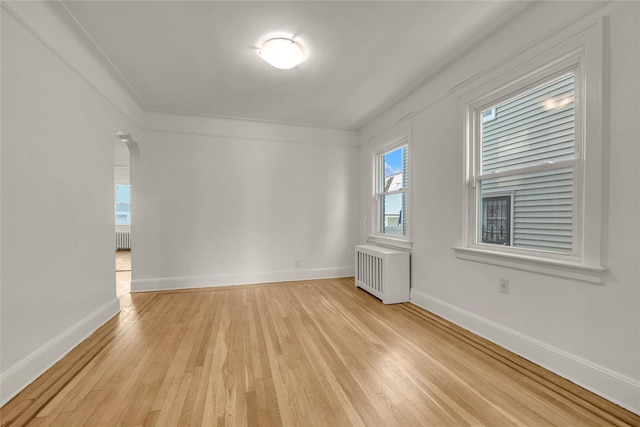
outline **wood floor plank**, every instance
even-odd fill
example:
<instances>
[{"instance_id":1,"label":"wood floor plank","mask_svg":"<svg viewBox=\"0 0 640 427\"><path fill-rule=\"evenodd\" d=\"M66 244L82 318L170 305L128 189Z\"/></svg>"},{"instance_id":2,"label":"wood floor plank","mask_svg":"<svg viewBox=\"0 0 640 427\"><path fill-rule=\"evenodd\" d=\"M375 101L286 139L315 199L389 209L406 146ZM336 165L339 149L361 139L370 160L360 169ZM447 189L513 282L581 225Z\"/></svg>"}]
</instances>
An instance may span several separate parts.
<instances>
[{"instance_id":1,"label":"wood floor plank","mask_svg":"<svg viewBox=\"0 0 640 427\"><path fill-rule=\"evenodd\" d=\"M355 287L351 278L136 294L122 294L122 312L1 409L3 426L118 426L193 426L210 425L239 426L503 426L640 426L639 417L485 340L411 304L388 306Z\"/></svg>"}]
</instances>

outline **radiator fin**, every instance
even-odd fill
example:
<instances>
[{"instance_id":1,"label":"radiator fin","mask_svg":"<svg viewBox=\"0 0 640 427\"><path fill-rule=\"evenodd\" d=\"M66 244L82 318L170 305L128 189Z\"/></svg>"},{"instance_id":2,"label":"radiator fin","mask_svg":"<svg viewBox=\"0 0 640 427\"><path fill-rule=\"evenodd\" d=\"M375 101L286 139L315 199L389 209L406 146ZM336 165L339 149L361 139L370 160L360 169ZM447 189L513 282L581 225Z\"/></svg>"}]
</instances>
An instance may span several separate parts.
<instances>
[{"instance_id":1,"label":"radiator fin","mask_svg":"<svg viewBox=\"0 0 640 427\"><path fill-rule=\"evenodd\" d=\"M131 249L130 244L130 232L126 231L116 231L115 236L116 250L129 250Z\"/></svg>"}]
</instances>

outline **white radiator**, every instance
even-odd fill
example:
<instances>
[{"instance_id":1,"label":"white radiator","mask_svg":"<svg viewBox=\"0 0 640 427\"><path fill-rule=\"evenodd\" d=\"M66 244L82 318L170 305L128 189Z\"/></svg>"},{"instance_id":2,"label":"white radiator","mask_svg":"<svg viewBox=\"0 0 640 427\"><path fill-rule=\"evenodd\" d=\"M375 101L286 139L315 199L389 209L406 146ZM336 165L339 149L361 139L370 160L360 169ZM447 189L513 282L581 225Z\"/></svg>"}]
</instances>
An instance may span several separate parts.
<instances>
[{"instance_id":1,"label":"white radiator","mask_svg":"<svg viewBox=\"0 0 640 427\"><path fill-rule=\"evenodd\" d=\"M116 250L129 250L131 249L130 244L130 232L128 231L116 231L115 236L116 234Z\"/></svg>"},{"instance_id":2,"label":"white radiator","mask_svg":"<svg viewBox=\"0 0 640 427\"><path fill-rule=\"evenodd\" d=\"M372 245L357 245L355 249L355 284L378 298L385 304L408 302L410 289L410 272L409 253Z\"/></svg>"}]
</instances>

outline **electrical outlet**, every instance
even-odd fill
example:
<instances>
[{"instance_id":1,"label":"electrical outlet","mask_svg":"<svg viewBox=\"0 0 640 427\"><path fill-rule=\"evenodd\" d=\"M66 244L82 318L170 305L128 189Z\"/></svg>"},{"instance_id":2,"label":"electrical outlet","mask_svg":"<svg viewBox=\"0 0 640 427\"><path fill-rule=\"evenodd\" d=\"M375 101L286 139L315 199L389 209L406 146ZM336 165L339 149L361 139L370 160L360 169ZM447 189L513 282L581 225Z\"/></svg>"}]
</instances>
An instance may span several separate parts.
<instances>
[{"instance_id":1,"label":"electrical outlet","mask_svg":"<svg viewBox=\"0 0 640 427\"><path fill-rule=\"evenodd\" d=\"M295 268L299 268L300 266L300 260L296 259L295 261L294 259L294 266Z\"/></svg>"},{"instance_id":2,"label":"electrical outlet","mask_svg":"<svg viewBox=\"0 0 640 427\"><path fill-rule=\"evenodd\" d=\"M506 294L509 294L509 281L505 279L500 279L499 288L499 292Z\"/></svg>"}]
</instances>

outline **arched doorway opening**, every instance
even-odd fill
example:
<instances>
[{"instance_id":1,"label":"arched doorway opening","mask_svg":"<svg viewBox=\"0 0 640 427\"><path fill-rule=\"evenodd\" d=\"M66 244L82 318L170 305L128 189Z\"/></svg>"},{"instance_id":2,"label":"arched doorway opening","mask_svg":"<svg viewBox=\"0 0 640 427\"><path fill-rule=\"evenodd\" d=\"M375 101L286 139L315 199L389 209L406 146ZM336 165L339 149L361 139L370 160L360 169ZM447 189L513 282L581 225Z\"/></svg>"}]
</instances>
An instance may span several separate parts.
<instances>
[{"instance_id":1,"label":"arched doorway opening","mask_svg":"<svg viewBox=\"0 0 640 427\"><path fill-rule=\"evenodd\" d=\"M114 144L114 189L115 257L116 279L116 293L119 299L130 294L132 274L132 223L131 170L131 155L137 151L137 145L130 134L118 130Z\"/></svg>"}]
</instances>

